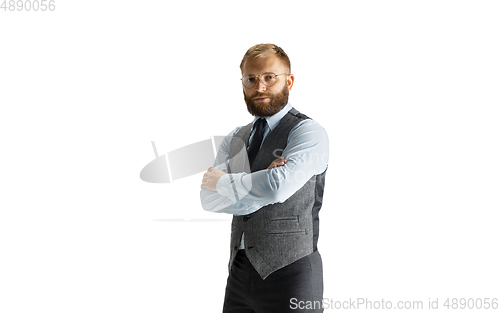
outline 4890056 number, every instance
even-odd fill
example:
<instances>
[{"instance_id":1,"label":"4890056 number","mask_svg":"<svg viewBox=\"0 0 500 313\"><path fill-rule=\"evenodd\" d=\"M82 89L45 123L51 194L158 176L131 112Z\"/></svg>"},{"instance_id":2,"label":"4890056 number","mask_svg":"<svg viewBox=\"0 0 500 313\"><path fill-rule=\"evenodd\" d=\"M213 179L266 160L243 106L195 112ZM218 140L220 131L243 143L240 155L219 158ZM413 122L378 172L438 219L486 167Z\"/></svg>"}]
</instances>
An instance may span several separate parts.
<instances>
[{"instance_id":1,"label":"4890056 number","mask_svg":"<svg viewBox=\"0 0 500 313\"><path fill-rule=\"evenodd\" d=\"M55 0L3 0L2 4L0 5L0 9L4 11L55 11Z\"/></svg>"},{"instance_id":2,"label":"4890056 number","mask_svg":"<svg viewBox=\"0 0 500 313\"><path fill-rule=\"evenodd\" d=\"M448 309L492 309L496 310L499 306L498 299L496 298L447 298L442 306Z\"/></svg>"}]
</instances>

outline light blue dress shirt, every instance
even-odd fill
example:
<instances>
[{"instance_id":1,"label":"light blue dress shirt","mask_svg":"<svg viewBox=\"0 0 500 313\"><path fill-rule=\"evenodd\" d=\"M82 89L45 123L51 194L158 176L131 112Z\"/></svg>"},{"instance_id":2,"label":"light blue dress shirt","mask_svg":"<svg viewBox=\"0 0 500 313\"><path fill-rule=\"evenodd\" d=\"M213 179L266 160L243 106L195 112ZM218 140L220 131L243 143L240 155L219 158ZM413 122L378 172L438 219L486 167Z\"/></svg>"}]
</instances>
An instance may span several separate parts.
<instances>
[{"instance_id":1,"label":"light blue dress shirt","mask_svg":"<svg viewBox=\"0 0 500 313\"><path fill-rule=\"evenodd\" d=\"M210 212L225 213L237 215L244 215L252 213L267 205L275 203L282 203L297 191L313 176L324 172L327 168L329 156L329 143L327 134L323 127L310 118L299 123L289 132L287 144L281 155L287 160L285 165L271 169L266 169L250 173L232 173L228 175L223 175L218 181L216 185L217 192L205 188L201 190L200 195L203 209ZM227 172L227 163L229 159L229 153L232 139L241 127L237 127L224 139L219 148L214 166L223 171ZM263 142L280 121L292 107L289 102L282 110L270 117L265 117L267 123L264 129ZM253 139L256 117L253 123L253 127L249 142ZM239 249L243 248L243 238Z\"/></svg>"}]
</instances>

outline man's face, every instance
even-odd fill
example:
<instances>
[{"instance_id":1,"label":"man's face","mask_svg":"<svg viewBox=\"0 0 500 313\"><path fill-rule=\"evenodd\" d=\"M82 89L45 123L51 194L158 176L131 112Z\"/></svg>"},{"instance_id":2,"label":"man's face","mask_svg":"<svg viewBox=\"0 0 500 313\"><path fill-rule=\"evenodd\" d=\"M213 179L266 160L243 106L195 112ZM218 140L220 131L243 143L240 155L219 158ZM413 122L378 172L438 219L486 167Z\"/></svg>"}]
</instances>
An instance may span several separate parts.
<instances>
[{"instance_id":1,"label":"man's face","mask_svg":"<svg viewBox=\"0 0 500 313\"><path fill-rule=\"evenodd\" d=\"M291 75L279 75L276 79L276 83L270 87L264 85L260 79L257 79L257 83L254 87L250 88L243 86L244 97L249 113L255 116L264 117L273 115L281 110L285 106L288 101L288 95L293 85L294 77ZM242 75L259 75L270 72L276 74L287 74L287 69L279 58L275 55L269 55L269 56L251 59L248 60L244 63Z\"/></svg>"}]
</instances>

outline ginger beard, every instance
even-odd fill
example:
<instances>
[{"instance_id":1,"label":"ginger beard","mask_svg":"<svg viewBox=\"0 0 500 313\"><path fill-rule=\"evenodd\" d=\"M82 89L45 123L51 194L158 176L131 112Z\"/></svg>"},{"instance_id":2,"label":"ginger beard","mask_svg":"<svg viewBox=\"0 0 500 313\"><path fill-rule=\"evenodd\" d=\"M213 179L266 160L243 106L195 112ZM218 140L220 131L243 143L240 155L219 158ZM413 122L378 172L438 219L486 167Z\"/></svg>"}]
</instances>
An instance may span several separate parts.
<instances>
[{"instance_id":1,"label":"ginger beard","mask_svg":"<svg viewBox=\"0 0 500 313\"><path fill-rule=\"evenodd\" d=\"M275 114L281 110L287 103L289 94L288 86L289 85L285 84L282 90L276 94L268 93L257 93L252 96L247 96L244 91L244 97L247 107L249 113L254 116L263 117L271 116ZM259 97L264 97L269 97L269 101L261 102L257 103L253 100Z\"/></svg>"}]
</instances>

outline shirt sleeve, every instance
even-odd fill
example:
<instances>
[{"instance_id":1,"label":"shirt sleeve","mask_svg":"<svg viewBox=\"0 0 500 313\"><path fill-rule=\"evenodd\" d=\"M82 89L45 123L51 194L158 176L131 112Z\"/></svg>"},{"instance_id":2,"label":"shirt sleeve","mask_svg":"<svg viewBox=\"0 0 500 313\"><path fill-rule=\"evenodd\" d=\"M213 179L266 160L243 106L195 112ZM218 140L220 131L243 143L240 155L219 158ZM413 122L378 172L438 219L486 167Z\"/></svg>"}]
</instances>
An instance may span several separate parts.
<instances>
[{"instance_id":1,"label":"shirt sleeve","mask_svg":"<svg viewBox=\"0 0 500 313\"><path fill-rule=\"evenodd\" d=\"M329 156L329 142L327 134L323 127L313 120L309 119L301 122L290 131L287 145L282 154L287 161L284 166L278 167L270 170L266 169L250 173L233 173L229 175L223 175L216 184L217 193L210 190L212 198L211 206L204 206L205 211L222 212L243 215L252 213L264 206L275 203L282 203L297 191L313 176L324 172L327 168ZM225 141L226 145L221 144L216 161L228 160L230 143ZM215 194L220 195L219 199Z\"/></svg>"},{"instance_id":2,"label":"shirt sleeve","mask_svg":"<svg viewBox=\"0 0 500 313\"><path fill-rule=\"evenodd\" d=\"M237 204L233 201L227 197L219 194L219 193L206 188L202 188L200 192L201 203L204 210L211 212L235 214L237 211ZM220 146L214 163L214 167L227 173L227 163L229 159L229 153L232 139L241 127L237 127L225 137ZM228 174L223 176L229 176Z\"/></svg>"}]
</instances>

